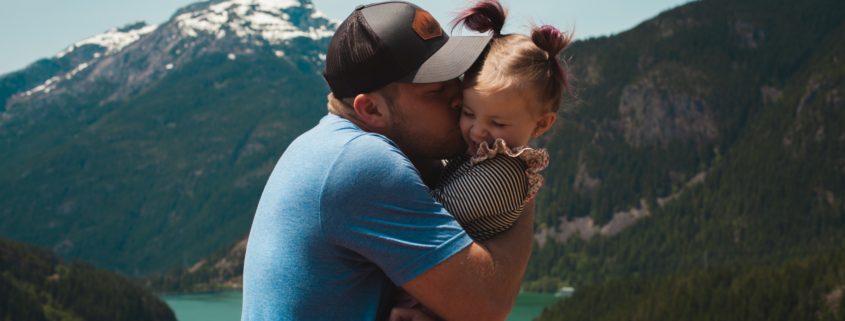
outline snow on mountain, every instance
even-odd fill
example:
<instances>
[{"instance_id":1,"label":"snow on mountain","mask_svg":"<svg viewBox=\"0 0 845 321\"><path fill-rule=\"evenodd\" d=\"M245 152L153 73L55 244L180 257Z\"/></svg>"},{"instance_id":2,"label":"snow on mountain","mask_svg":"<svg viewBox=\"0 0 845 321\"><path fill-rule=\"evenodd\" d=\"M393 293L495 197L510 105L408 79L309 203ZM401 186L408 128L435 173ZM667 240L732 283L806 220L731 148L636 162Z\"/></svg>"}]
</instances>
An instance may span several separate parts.
<instances>
[{"instance_id":1,"label":"snow on mountain","mask_svg":"<svg viewBox=\"0 0 845 321\"><path fill-rule=\"evenodd\" d=\"M56 88L61 82L73 79L76 75L85 70L101 58L115 54L119 52L124 48L139 40L142 37L155 31L157 27L156 25L149 25L145 22L140 21L129 24L123 27L111 29L105 32L77 42L58 53L52 58L57 61L64 59L72 62L72 69L61 71L43 82L20 94L20 96L27 97L40 93L49 93ZM84 52L78 52L78 49L86 46L96 46ZM76 57L70 59L66 59L70 53L76 53Z\"/></svg>"},{"instance_id":2,"label":"snow on mountain","mask_svg":"<svg viewBox=\"0 0 845 321\"><path fill-rule=\"evenodd\" d=\"M13 96L10 102L35 99L47 94L51 96L67 93L74 95L91 90L93 84L112 84L111 95L99 103L113 101L141 91L149 85L161 79L167 74L203 57L223 53L230 61L246 55L268 52L278 58L294 64L301 59L317 65L322 64L325 58L321 55L337 24L315 9L311 0L212 0L189 5L177 11L170 20L160 25L149 25L144 22L135 22L77 42L55 55L54 60L72 61L69 67L48 77L41 83L25 89Z\"/></svg>"},{"instance_id":3,"label":"snow on mountain","mask_svg":"<svg viewBox=\"0 0 845 321\"><path fill-rule=\"evenodd\" d=\"M74 52L79 48L90 45L98 46L102 48L96 51L70 71L51 77L39 85L22 93L21 95L27 97L40 93L49 93L57 87L60 82L70 80L93 64L100 58L118 53L124 48L139 40L144 36L151 33L157 29L157 25L149 25L145 22L139 21L128 24L124 27L111 29L105 32L77 42L58 53L52 58L57 59L61 59Z\"/></svg>"},{"instance_id":4,"label":"snow on mountain","mask_svg":"<svg viewBox=\"0 0 845 321\"><path fill-rule=\"evenodd\" d=\"M205 9L181 14L174 18L185 37L197 37L199 33L206 33L215 35L220 39L230 32L240 37L259 36L272 44L278 44L288 40L300 37L306 37L316 40L329 37L334 33L328 24L298 26L293 23L289 9L301 8L311 11L309 18L314 19L325 19L324 15L314 9L310 2L303 3L295 0L231 0L212 4Z\"/></svg>"},{"instance_id":5,"label":"snow on mountain","mask_svg":"<svg viewBox=\"0 0 845 321\"><path fill-rule=\"evenodd\" d=\"M156 30L157 25L148 25L142 21L130 24L122 28L114 28L109 30L104 33L94 36L78 42L70 46L64 50L56 54L55 58L61 58L78 48L85 45L97 45L106 48L106 55L114 54L122 49L138 40L143 36ZM99 58L98 54L93 58Z\"/></svg>"}]
</instances>

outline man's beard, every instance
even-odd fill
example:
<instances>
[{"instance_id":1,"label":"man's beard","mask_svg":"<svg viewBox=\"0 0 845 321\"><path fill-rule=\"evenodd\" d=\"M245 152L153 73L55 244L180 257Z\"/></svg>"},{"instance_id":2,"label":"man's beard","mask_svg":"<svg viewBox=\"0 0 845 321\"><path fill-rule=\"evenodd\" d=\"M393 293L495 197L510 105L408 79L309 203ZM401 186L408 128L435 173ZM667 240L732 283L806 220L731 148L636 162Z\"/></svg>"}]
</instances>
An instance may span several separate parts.
<instances>
[{"instance_id":1,"label":"man's beard","mask_svg":"<svg viewBox=\"0 0 845 321\"><path fill-rule=\"evenodd\" d=\"M395 108L392 117L390 130L391 134L391 138L399 147L412 161L438 159L447 159L459 156L466 152L467 146L460 133L459 127L456 126L455 134L451 135L453 139L443 142L438 142L433 140L431 136L442 137L446 135L437 135L425 136L422 134L416 134L409 131L407 126L408 120L403 114L397 113Z\"/></svg>"}]
</instances>

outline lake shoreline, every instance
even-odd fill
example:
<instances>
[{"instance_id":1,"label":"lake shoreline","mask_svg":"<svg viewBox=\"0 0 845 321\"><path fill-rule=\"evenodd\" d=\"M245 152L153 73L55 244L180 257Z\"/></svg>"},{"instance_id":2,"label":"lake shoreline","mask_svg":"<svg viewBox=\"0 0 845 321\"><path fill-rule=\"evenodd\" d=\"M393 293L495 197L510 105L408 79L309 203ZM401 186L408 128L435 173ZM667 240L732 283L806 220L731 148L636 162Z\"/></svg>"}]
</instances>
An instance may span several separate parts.
<instances>
[{"instance_id":1,"label":"lake shoreline","mask_svg":"<svg viewBox=\"0 0 845 321\"><path fill-rule=\"evenodd\" d=\"M225 321L238 320L240 316L242 297L242 289L202 293L194 293L159 295L159 297L167 303L175 313L179 321ZM553 293L520 292L512 311L507 321L531 321L542 313L543 309L562 299Z\"/></svg>"}]
</instances>

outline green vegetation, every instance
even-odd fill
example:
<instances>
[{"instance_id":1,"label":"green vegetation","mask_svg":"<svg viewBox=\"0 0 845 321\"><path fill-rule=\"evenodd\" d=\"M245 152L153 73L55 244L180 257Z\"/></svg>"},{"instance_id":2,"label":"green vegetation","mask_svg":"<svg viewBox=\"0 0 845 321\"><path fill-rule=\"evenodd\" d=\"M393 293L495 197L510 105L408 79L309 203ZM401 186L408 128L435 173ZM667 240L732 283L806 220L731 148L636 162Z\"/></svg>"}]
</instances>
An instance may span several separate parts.
<instances>
[{"instance_id":1,"label":"green vegetation","mask_svg":"<svg viewBox=\"0 0 845 321\"><path fill-rule=\"evenodd\" d=\"M187 268L175 268L165 272L152 274L141 280L147 287L161 293L198 293L237 289L241 289L245 251L246 251L246 237L229 248L224 248L205 258Z\"/></svg>"},{"instance_id":2,"label":"green vegetation","mask_svg":"<svg viewBox=\"0 0 845 321\"><path fill-rule=\"evenodd\" d=\"M845 249L840 248L835 251L826 252L778 264L757 266L753 265L735 264L692 271L682 275L652 278L636 277L612 280L601 284L578 289L573 297L561 301L546 309L537 321L587 320L598 321L725 320L762 321L779 320L807 321L811 320L828 321L845 320Z\"/></svg>"},{"instance_id":3,"label":"green vegetation","mask_svg":"<svg viewBox=\"0 0 845 321\"><path fill-rule=\"evenodd\" d=\"M129 320L176 320L175 316L168 306L155 295L144 288L114 273L97 269L81 263L63 263L48 251L2 239L0 239L0 320L57 321L71 321L100 320L104 321Z\"/></svg>"},{"instance_id":4,"label":"green vegetation","mask_svg":"<svg viewBox=\"0 0 845 321\"><path fill-rule=\"evenodd\" d=\"M611 221L613 214L636 206L643 198L651 214L618 235L598 235L586 241L574 236L565 243L550 241L535 247L525 283L537 289L551 289L562 283L576 286L575 295L548 309L539 320L844 320L842 291L845 285L845 143L845 13L845 3L821 0L805 2L704 0L676 8L621 35L577 43L571 52L573 66L582 83L581 100L548 146L558 152L548 191L538 202L540 226L557 227L564 217L590 216L599 225ZM691 128L639 133L624 125L688 124ZM578 164L586 164L588 178L602 182L591 189L577 188ZM650 102L637 112L663 120L657 123L641 122L625 105L631 102ZM706 128L706 118L716 125L718 136L688 129ZM698 185L685 184L699 173L706 173L706 179ZM661 205L658 199L671 195L675 198ZM595 70L614 71L591 75Z\"/></svg>"},{"instance_id":5,"label":"green vegetation","mask_svg":"<svg viewBox=\"0 0 845 321\"><path fill-rule=\"evenodd\" d=\"M647 277L679 273L726 264L772 264L843 244L845 237L845 114L843 107L845 82L845 3L822 0L798 3L782 1L699 1L677 8L618 36L584 41L571 48L572 64L582 82L591 82L590 69L614 70L618 73L600 73L597 82L583 84L580 105L548 143L556 163L549 168L547 192L537 200L540 226L557 227L564 217L591 216L599 225L609 221L613 213L633 207L644 198L652 214L619 235L594 237L586 242L575 237L563 244L551 241L536 247L526 277L527 283L549 280L581 287L619 277ZM626 139L625 120L619 113L624 90L629 100L641 99L632 92L659 97L688 96L703 102L691 110L681 108L671 99L657 99L643 112L660 115L647 109L672 110L674 117L663 116L668 123L708 118L685 119L684 112L696 116L709 113L720 130L715 138L680 129L651 143L633 147ZM590 177L601 182L600 186L588 191L575 189L578 163L585 163ZM685 182L700 172L707 172L706 181L694 187L684 187ZM680 192L673 201L661 207L656 199ZM756 47L751 47L745 36L757 39ZM674 74L659 67L668 65Z\"/></svg>"},{"instance_id":6,"label":"green vegetation","mask_svg":"<svg viewBox=\"0 0 845 321\"><path fill-rule=\"evenodd\" d=\"M189 265L242 237L248 229L264 184L278 157L294 137L314 125L325 112L326 87L317 70L319 64L282 61L271 52L246 56L230 62L225 55L207 56L176 69L160 82L124 100L98 106L99 101L110 94L108 83L79 96L55 101L45 106L9 105L10 120L0 123L0 197L2 201L0 235L20 241L53 248L60 256L78 259L132 276ZM298 53L292 50L287 53L295 58Z\"/></svg>"}]
</instances>

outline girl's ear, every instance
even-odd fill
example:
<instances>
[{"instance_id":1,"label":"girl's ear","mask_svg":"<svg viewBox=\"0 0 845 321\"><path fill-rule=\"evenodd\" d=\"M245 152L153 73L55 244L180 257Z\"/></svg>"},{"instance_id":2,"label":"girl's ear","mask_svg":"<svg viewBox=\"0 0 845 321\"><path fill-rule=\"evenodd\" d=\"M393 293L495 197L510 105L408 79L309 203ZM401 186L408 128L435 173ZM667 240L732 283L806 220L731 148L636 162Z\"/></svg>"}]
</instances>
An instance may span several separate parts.
<instances>
[{"instance_id":1,"label":"girl's ear","mask_svg":"<svg viewBox=\"0 0 845 321\"><path fill-rule=\"evenodd\" d=\"M532 134L532 138L536 138L540 136L550 129L556 120L556 113L550 111L540 116L540 118L536 121L535 128Z\"/></svg>"},{"instance_id":2,"label":"girl's ear","mask_svg":"<svg viewBox=\"0 0 845 321\"><path fill-rule=\"evenodd\" d=\"M354 110L356 117L368 131L381 132L389 123L389 118L386 102L380 95L373 93L358 94L354 99L352 106Z\"/></svg>"}]
</instances>

